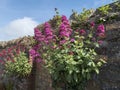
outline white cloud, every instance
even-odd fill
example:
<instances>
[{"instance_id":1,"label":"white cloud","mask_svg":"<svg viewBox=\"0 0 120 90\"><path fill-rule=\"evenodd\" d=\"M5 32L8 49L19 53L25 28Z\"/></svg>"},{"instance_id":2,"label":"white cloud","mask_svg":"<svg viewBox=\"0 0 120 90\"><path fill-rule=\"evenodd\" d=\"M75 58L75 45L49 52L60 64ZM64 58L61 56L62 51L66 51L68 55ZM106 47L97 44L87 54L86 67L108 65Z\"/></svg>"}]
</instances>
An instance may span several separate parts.
<instances>
[{"instance_id":1,"label":"white cloud","mask_svg":"<svg viewBox=\"0 0 120 90\"><path fill-rule=\"evenodd\" d=\"M31 35L35 34L34 33L34 30L33 30L36 25L37 27L38 23L35 21L31 19L33 18L25 17L21 19L17 19L12 21L7 25L4 27L0 28L0 33L1 31L0 36L0 40L9 40L14 39L20 37Z\"/></svg>"}]
</instances>

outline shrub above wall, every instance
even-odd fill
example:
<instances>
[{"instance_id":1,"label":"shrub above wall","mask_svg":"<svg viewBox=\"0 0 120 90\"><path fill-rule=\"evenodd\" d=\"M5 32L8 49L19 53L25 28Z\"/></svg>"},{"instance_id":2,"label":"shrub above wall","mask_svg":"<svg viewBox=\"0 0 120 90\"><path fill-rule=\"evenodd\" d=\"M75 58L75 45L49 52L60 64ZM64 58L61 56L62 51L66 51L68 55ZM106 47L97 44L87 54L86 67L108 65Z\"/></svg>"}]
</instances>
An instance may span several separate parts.
<instances>
[{"instance_id":1,"label":"shrub above wall","mask_svg":"<svg viewBox=\"0 0 120 90\"><path fill-rule=\"evenodd\" d=\"M59 86L62 82L64 88L72 90L76 89L74 90L84 89L86 81L90 79L92 74L95 73L99 74L99 69L105 61L101 59L99 59L97 54L95 50L102 44L103 40L104 37L105 39L105 28L103 24L102 23L98 24L94 23L94 21L90 22L88 22L88 17L90 17L89 14L91 14L90 10L83 10L82 14L76 16L74 22L70 23L66 16L62 15L63 16L58 15L54 16L53 21L52 19L51 22L45 22L42 26L41 24L40 28L36 27L34 30L35 34L34 37L35 41L34 45L30 51L30 54L33 60L34 61L42 64L44 62L45 67L46 67L51 75L53 81L53 85L55 89L61 88L63 87ZM50 27L53 25L50 23L53 22L55 26L56 23L58 27L54 28ZM96 59L97 56L97 61Z\"/></svg>"},{"instance_id":2,"label":"shrub above wall","mask_svg":"<svg viewBox=\"0 0 120 90\"><path fill-rule=\"evenodd\" d=\"M111 10L110 11L110 12L109 11L107 16L100 16L97 12L96 14L97 10L93 15L92 14L88 21L89 22L96 20L95 22L99 25L99 24L104 23L105 25L105 29L107 25L107 27L109 27L109 23L114 23L115 25L115 21L117 25L118 24L120 23L116 22L117 19L119 22L119 11L117 10L118 11L114 11L113 9ZM102 45L101 45L99 50L98 51L98 52L104 60L108 60L107 62L109 63L104 65L106 66L105 69L106 67L104 74L108 74L106 73L108 72L109 74L108 70L109 72L109 67L108 69L107 65L108 67L111 60L109 57L109 53L110 54L108 51L112 52L108 47L108 46L111 47L111 43L109 42L110 38L108 41L108 28L106 34L106 35L107 36L102 39L105 40ZM54 19L49 22L52 27L51 28L53 29L53 33L55 33L60 34L56 32L60 31L59 30L59 26L58 28L56 27L55 29L54 25L57 26L61 24L60 21L60 17L58 16L56 16L53 18ZM101 77L103 74L101 74L102 70L100 73L101 76L97 75L101 78L99 78L101 82L103 83L99 83L98 80L99 82L98 78L94 79L95 80L97 81L96 84L99 88L99 89L103 89L105 88L106 85L106 87L106 89L104 90L107 90L107 88L112 88L115 86L109 87L111 86L107 87L106 84L107 85L108 82L107 81L104 87L104 85L102 85L106 82L103 82L101 81L102 79L102 77ZM38 29L38 33L40 28L41 31L42 29L43 31L41 32L44 32L44 26L43 24L42 25L41 24L39 28L39 26L37 27ZM114 16L110 17L112 16L109 17L109 14L111 13L115 13L114 12L118 14L116 14L118 17L112 18ZM116 29L118 29L118 31L114 31L117 32L118 32L117 36L118 38L120 34L119 33L119 28L120 27L116 26ZM114 3L109 5L111 6L109 7L116 7ZM113 65L113 67L115 63L119 63L118 62L114 62ZM119 88L119 84L118 86L115 84L116 87ZM78 27L79 30L79 23L77 27ZM93 88L95 87L93 83ZM39 80L36 81L39 83ZM89 86L88 89L89 90L90 90ZM86 26L85 22L84 25ZM118 64L117 64L118 66L120 65ZM56 25L57 22L58 24ZM113 38L112 36L111 39ZM103 69L104 71L104 66ZM104 21L105 19L105 23ZM110 32L112 32L111 30ZM110 33L109 35L111 35ZM112 73L111 75L113 75ZM96 90L95 88L94 90ZM57 21L58 19L58 22ZM54 23L51 23L52 22ZM64 45L64 42L63 43ZM117 66L116 67L117 69ZM64 88L64 85L63 86Z\"/></svg>"}]
</instances>

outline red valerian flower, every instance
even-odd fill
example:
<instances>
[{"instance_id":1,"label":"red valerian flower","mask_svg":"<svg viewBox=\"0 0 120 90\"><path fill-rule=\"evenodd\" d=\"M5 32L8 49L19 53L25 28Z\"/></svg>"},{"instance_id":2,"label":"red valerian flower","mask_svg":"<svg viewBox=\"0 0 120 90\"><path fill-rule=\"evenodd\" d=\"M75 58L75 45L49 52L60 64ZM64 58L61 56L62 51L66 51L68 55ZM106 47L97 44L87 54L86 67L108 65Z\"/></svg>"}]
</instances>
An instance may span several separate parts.
<instances>
[{"instance_id":1,"label":"red valerian flower","mask_svg":"<svg viewBox=\"0 0 120 90\"><path fill-rule=\"evenodd\" d=\"M70 53L69 51L69 55L73 55L75 54L71 51Z\"/></svg>"},{"instance_id":2,"label":"red valerian flower","mask_svg":"<svg viewBox=\"0 0 120 90\"><path fill-rule=\"evenodd\" d=\"M102 24L98 26L97 29L97 33L105 33L105 28L103 24Z\"/></svg>"},{"instance_id":3,"label":"red valerian flower","mask_svg":"<svg viewBox=\"0 0 120 90\"><path fill-rule=\"evenodd\" d=\"M94 21L93 23L92 21L90 24L91 27L94 27L95 25Z\"/></svg>"},{"instance_id":4,"label":"red valerian flower","mask_svg":"<svg viewBox=\"0 0 120 90\"><path fill-rule=\"evenodd\" d=\"M48 41L53 39L53 33L50 25L47 21L44 25L44 32L45 38L45 42L50 42Z\"/></svg>"},{"instance_id":5,"label":"red valerian flower","mask_svg":"<svg viewBox=\"0 0 120 90\"><path fill-rule=\"evenodd\" d=\"M73 42L76 40L72 38L70 41Z\"/></svg>"},{"instance_id":6,"label":"red valerian flower","mask_svg":"<svg viewBox=\"0 0 120 90\"><path fill-rule=\"evenodd\" d=\"M61 40L60 43L61 46L62 44L66 43L66 40Z\"/></svg>"},{"instance_id":7,"label":"red valerian flower","mask_svg":"<svg viewBox=\"0 0 120 90\"><path fill-rule=\"evenodd\" d=\"M102 24L98 26L97 29L96 34L97 36L102 38L105 37L105 28L103 24Z\"/></svg>"},{"instance_id":8,"label":"red valerian flower","mask_svg":"<svg viewBox=\"0 0 120 90\"><path fill-rule=\"evenodd\" d=\"M62 22L59 28L59 34L60 38L65 38L63 37L69 38L72 32L72 30L70 26L69 21L68 21L66 16L62 16Z\"/></svg>"},{"instance_id":9,"label":"red valerian flower","mask_svg":"<svg viewBox=\"0 0 120 90\"><path fill-rule=\"evenodd\" d=\"M38 28L35 28L34 31L35 37L34 35L35 40L40 41L40 42L44 41L45 37L42 33Z\"/></svg>"},{"instance_id":10,"label":"red valerian flower","mask_svg":"<svg viewBox=\"0 0 120 90\"><path fill-rule=\"evenodd\" d=\"M105 37L105 33L100 33L97 35L101 38L104 38Z\"/></svg>"},{"instance_id":11,"label":"red valerian flower","mask_svg":"<svg viewBox=\"0 0 120 90\"><path fill-rule=\"evenodd\" d=\"M98 43L99 44L101 45L103 42L102 40L99 40Z\"/></svg>"},{"instance_id":12,"label":"red valerian flower","mask_svg":"<svg viewBox=\"0 0 120 90\"><path fill-rule=\"evenodd\" d=\"M33 60L37 57L41 56L40 55L38 52L33 49L31 49L30 48L29 53Z\"/></svg>"},{"instance_id":13,"label":"red valerian flower","mask_svg":"<svg viewBox=\"0 0 120 90\"><path fill-rule=\"evenodd\" d=\"M2 64L4 64L6 63L2 60L0 60L1 65Z\"/></svg>"},{"instance_id":14,"label":"red valerian flower","mask_svg":"<svg viewBox=\"0 0 120 90\"><path fill-rule=\"evenodd\" d=\"M64 15L62 15L62 23L64 21L68 21L66 16Z\"/></svg>"},{"instance_id":15,"label":"red valerian flower","mask_svg":"<svg viewBox=\"0 0 120 90\"><path fill-rule=\"evenodd\" d=\"M80 34L83 35L87 34L86 33L86 32L83 28L81 31L80 29Z\"/></svg>"}]
</instances>

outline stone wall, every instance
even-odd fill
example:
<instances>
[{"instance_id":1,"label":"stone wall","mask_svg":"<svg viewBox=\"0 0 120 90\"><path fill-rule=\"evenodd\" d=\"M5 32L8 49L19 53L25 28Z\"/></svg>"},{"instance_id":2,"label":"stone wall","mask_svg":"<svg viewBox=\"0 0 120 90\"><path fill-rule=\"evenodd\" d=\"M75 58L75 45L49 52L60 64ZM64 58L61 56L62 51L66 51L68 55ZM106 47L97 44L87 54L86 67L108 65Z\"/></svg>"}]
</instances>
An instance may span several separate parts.
<instances>
[{"instance_id":1,"label":"stone wall","mask_svg":"<svg viewBox=\"0 0 120 90\"><path fill-rule=\"evenodd\" d=\"M43 63L36 63L36 67L37 65L36 69L36 73L35 86L35 90L54 90L52 87L52 82L49 72L48 74L48 70L45 68Z\"/></svg>"},{"instance_id":2,"label":"stone wall","mask_svg":"<svg viewBox=\"0 0 120 90\"><path fill-rule=\"evenodd\" d=\"M105 33L107 34L106 39L107 45L105 51L106 49L107 54L105 55L107 58L107 63L102 67L99 75L94 75L93 80L91 80L88 84L87 90L120 90L120 30L119 26L116 26L116 28L106 29L107 32ZM120 25L120 23L119 22L115 23ZM109 27L109 24L105 25L108 27ZM113 24L114 26L114 23Z\"/></svg>"},{"instance_id":3,"label":"stone wall","mask_svg":"<svg viewBox=\"0 0 120 90\"><path fill-rule=\"evenodd\" d=\"M116 9L114 5L115 4L111 4L112 9L113 8L109 14L117 13L117 18L110 20L112 21L106 22L105 21L106 32L106 36L105 40L98 53L106 60L107 60L107 63L101 68L100 73L99 75L94 75L93 77L88 83L86 87L86 90L120 90L120 11L116 10ZM33 69L31 74L27 79L28 82L27 85L28 88L24 88L24 90L53 90L52 85L52 81L48 72L47 73L47 69L43 66L43 63L34 63L33 65ZM28 37L20 39L19 39L7 42L0 42L0 50L7 47L8 46L13 45L18 42L20 42L26 44L26 47L29 47L31 44L31 42L27 39ZM95 11L94 17L91 17L91 20L95 20L96 18L100 17ZM0 79L0 89L0 90L4 90L3 88L1 89L4 85L2 83ZM108 17L104 17L102 18L106 18ZM27 43L29 42L30 44Z\"/></svg>"},{"instance_id":4,"label":"stone wall","mask_svg":"<svg viewBox=\"0 0 120 90\"><path fill-rule=\"evenodd\" d=\"M120 11L117 9L115 4L113 2L111 5L110 3L110 8L111 6L112 10L110 10L108 15L104 16L100 16L98 12L97 11L90 17L90 21L94 20L98 20L100 18L109 19L112 15L116 15L116 16L108 21L104 22L106 30L106 39L105 37L104 42L98 51L99 55L104 58L107 62L100 70L100 74L98 75L94 75L93 77L88 83L86 87L86 90L120 90ZM39 68L38 70L38 74L36 76L36 86L37 84L36 88L37 88L36 90L52 90L48 88L44 88L44 89L41 87L44 86L44 82L40 82L44 80L47 84L47 86L51 86L51 84L48 85L48 83L50 79L49 74L47 77L46 73L47 74L45 69L43 69L41 70L45 72L41 72ZM48 82L47 80L46 78L48 78ZM42 68L44 68L43 66Z\"/></svg>"},{"instance_id":5,"label":"stone wall","mask_svg":"<svg viewBox=\"0 0 120 90\"><path fill-rule=\"evenodd\" d=\"M107 57L107 63L102 67L99 75L94 75L92 79L92 80L89 81L86 90L120 90L120 11L115 11L115 7L114 10L110 13L116 12L119 16L114 19L113 18L110 22L106 22L106 26L105 24L106 30L106 34L105 43L106 43L104 47L103 45L103 49L100 54L105 55L103 56ZM114 7L114 4L111 4L112 8ZM106 53L106 54L102 52L105 51Z\"/></svg>"}]
</instances>

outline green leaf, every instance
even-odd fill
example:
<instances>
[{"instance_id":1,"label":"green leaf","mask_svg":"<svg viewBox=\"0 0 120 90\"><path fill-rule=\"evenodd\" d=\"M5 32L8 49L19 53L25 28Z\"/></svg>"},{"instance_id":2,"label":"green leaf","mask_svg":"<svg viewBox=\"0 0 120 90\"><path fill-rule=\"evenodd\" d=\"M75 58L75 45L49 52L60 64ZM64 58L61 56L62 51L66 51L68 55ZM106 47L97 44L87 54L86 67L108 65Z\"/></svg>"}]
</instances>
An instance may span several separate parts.
<instances>
[{"instance_id":1,"label":"green leaf","mask_svg":"<svg viewBox=\"0 0 120 90\"><path fill-rule=\"evenodd\" d=\"M102 66L102 62L98 62L97 64L99 67Z\"/></svg>"},{"instance_id":2,"label":"green leaf","mask_svg":"<svg viewBox=\"0 0 120 90\"><path fill-rule=\"evenodd\" d=\"M92 62L90 62L86 65L91 66L92 66Z\"/></svg>"},{"instance_id":3,"label":"green leaf","mask_svg":"<svg viewBox=\"0 0 120 90\"><path fill-rule=\"evenodd\" d=\"M99 60L103 63L107 63L105 60L101 59Z\"/></svg>"},{"instance_id":4,"label":"green leaf","mask_svg":"<svg viewBox=\"0 0 120 90\"><path fill-rule=\"evenodd\" d=\"M71 75L73 71L74 70L69 70L69 74Z\"/></svg>"},{"instance_id":5,"label":"green leaf","mask_svg":"<svg viewBox=\"0 0 120 90\"><path fill-rule=\"evenodd\" d=\"M90 73L87 73L87 80L89 80L91 78Z\"/></svg>"},{"instance_id":6,"label":"green leaf","mask_svg":"<svg viewBox=\"0 0 120 90\"><path fill-rule=\"evenodd\" d=\"M69 75L68 73L67 77L66 77L68 82L70 83L72 79L71 74Z\"/></svg>"},{"instance_id":7,"label":"green leaf","mask_svg":"<svg viewBox=\"0 0 120 90\"><path fill-rule=\"evenodd\" d=\"M95 68L95 71L98 75L99 73L99 69L97 68Z\"/></svg>"},{"instance_id":8,"label":"green leaf","mask_svg":"<svg viewBox=\"0 0 120 90\"><path fill-rule=\"evenodd\" d=\"M95 46L98 47L99 47L99 44L98 43L94 43Z\"/></svg>"},{"instance_id":9,"label":"green leaf","mask_svg":"<svg viewBox=\"0 0 120 90\"><path fill-rule=\"evenodd\" d=\"M74 72L73 77L76 82L78 82L78 78L76 73L75 74Z\"/></svg>"}]
</instances>

